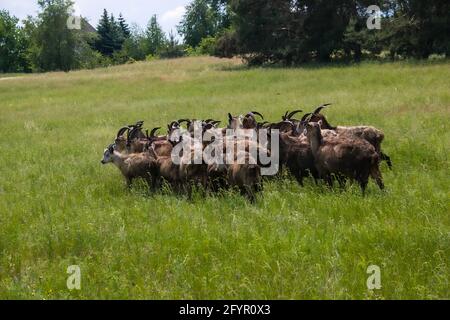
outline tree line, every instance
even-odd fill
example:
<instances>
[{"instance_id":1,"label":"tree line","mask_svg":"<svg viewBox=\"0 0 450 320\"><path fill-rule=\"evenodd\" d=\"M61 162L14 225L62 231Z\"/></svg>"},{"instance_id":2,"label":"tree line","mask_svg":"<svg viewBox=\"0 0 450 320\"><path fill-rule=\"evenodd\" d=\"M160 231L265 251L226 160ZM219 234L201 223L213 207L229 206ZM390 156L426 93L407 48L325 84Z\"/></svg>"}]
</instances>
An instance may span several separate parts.
<instances>
[{"instance_id":1,"label":"tree line","mask_svg":"<svg viewBox=\"0 0 450 320\"><path fill-rule=\"evenodd\" d=\"M145 29L135 25L130 26L121 13L117 18L105 8L94 31L85 19L81 19L81 29L71 29L67 27L67 20L73 13L73 2L69 0L38 0L40 11L36 17L29 16L22 22L5 10L0 10L0 72L35 72L92 68L133 62L148 59L180 57L186 55L213 55L221 57L241 56L250 64L279 63L285 65L295 65L312 61L326 62L338 60L357 61L364 59L382 59L427 58L431 56L448 56L450 51L450 2L446 0L280 0L194 0L189 4L177 29L181 42L173 31L167 34L162 30L156 15L151 16ZM371 18L367 8L371 5L377 5L381 11L381 29L369 29L366 22Z\"/></svg>"},{"instance_id":2,"label":"tree line","mask_svg":"<svg viewBox=\"0 0 450 320\"><path fill-rule=\"evenodd\" d=\"M427 58L433 54L449 55L450 49L450 2L446 0L332 0L234 0L229 3L235 19L233 24L238 43L238 51L247 57L249 63L279 62L289 65L312 61L325 62L336 59L353 60L358 61L365 57L410 58ZM369 29L366 25L371 13L366 10L371 4L380 7L381 29Z\"/></svg>"}]
</instances>

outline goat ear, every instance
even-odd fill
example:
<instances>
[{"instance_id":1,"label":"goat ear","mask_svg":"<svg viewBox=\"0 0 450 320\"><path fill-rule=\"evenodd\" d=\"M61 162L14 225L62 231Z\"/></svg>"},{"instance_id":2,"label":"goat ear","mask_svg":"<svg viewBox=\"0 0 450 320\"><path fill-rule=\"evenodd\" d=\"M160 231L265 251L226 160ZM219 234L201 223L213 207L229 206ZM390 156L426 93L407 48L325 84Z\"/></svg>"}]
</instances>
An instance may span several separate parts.
<instances>
[{"instance_id":1,"label":"goat ear","mask_svg":"<svg viewBox=\"0 0 450 320\"><path fill-rule=\"evenodd\" d=\"M319 120L318 123L318 124L321 129L323 124L322 120Z\"/></svg>"}]
</instances>

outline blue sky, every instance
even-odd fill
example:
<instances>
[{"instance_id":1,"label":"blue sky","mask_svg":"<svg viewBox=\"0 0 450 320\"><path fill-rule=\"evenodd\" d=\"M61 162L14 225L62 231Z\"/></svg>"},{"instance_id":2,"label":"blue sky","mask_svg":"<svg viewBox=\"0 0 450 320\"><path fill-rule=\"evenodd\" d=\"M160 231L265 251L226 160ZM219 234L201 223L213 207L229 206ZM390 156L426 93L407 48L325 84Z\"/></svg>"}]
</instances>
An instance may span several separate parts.
<instances>
[{"instance_id":1,"label":"blue sky","mask_svg":"<svg viewBox=\"0 0 450 320\"><path fill-rule=\"evenodd\" d=\"M135 23L142 27L146 26L148 21L153 14L157 15L161 25L166 32L172 30L176 32L176 26L180 20L184 12L184 7L192 0L98 0L75 0L75 8L78 14L88 18L89 21L95 28L104 8L117 17L121 12L129 24ZM0 9L5 9L18 18L23 19L28 15L36 16L38 8L37 4L37 0L0 0Z\"/></svg>"}]
</instances>

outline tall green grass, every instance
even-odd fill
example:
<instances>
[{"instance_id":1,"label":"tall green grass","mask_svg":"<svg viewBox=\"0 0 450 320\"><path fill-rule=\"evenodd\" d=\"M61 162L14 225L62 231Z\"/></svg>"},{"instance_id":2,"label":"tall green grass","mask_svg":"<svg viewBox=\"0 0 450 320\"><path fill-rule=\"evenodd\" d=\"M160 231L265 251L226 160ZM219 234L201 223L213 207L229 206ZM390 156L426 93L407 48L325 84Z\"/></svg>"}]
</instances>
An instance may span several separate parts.
<instances>
[{"instance_id":1,"label":"tall green grass","mask_svg":"<svg viewBox=\"0 0 450 320\"><path fill-rule=\"evenodd\" d=\"M129 65L98 70L23 76L0 81L0 299L108 299L131 298L144 299L209 298L246 299L367 299L450 298L449 271L450 244L449 176L450 120L450 70L448 62L437 64L392 63L284 69L276 68L245 69L237 60L221 60L210 58L187 58ZM356 186L333 191L308 181L303 189L292 179L268 182L255 205L233 192L190 200L167 193L151 195L139 184L128 192L119 171L112 166L100 166L103 148L111 143L119 126L143 119L148 127L163 126L171 120L183 117L226 119L226 112L238 114L256 109L275 122L287 109L302 108L307 111L324 102L335 103L326 112L331 124L372 124L385 132L384 151L393 158L394 171L382 167L387 191L381 192L372 182L364 199ZM79 265L81 269L81 290L69 291L66 286L68 265ZM381 290L368 290L366 268L373 264L381 267Z\"/></svg>"}]
</instances>

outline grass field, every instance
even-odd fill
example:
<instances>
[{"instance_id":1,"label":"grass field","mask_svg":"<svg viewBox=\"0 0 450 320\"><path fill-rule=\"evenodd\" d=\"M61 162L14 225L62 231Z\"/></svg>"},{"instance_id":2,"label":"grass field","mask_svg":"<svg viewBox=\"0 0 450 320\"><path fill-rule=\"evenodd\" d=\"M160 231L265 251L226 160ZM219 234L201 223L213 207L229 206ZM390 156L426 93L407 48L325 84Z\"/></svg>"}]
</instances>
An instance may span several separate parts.
<instances>
[{"instance_id":1,"label":"grass field","mask_svg":"<svg viewBox=\"0 0 450 320\"><path fill-rule=\"evenodd\" d=\"M236 60L221 60L210 58L187 58L175 60L141 63L98 70L23 76L0 81L0 299L114 299L125 298L148 299L268 299L365 299L450 298L450 197L449 162L450 140L450 63L370 63L354 66L316 66L294 69L246 69ZM332 124L369 124L382 129L386 135L384 150L393 158L394 170L390 172L384 164L382 168L387 188L383 193L371 181L366 198L362 197L356 184L343 191L330 191L309 181L301 189L294 180L272 181L266 184L264 192L253 205L235 193L190 200L169 194L149 195L141 184L128 191L116 167L100 165L103 149L111 142L119 126L143 119L147 127L164 126L171 120L186 117L226 119L227 112L242 113L256 109L275 122L287 110L299 107L308 110L324 102L335 103L325 112ZM69 291L66 286L68 265L79 265L81 269L81 290ZM380 266L382 289L368 290L366 268L372 264Z\"/></svg>"}]
</instances>

